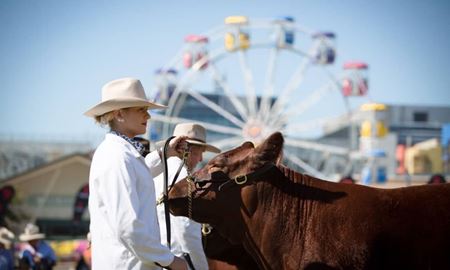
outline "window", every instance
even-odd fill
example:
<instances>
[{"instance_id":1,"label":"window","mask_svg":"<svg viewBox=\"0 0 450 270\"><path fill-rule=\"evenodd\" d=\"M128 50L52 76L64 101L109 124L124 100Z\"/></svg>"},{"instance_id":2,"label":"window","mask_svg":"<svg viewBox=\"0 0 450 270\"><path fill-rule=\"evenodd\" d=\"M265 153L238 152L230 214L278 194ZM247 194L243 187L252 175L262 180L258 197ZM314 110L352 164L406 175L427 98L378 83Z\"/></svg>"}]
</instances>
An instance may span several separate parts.
<instances>
[{"instance_id":1,"label":"window","mask_svg":"<svg viewBox=\"0 0 450 270\"><path fill-rule=\"evenodd\" d=\"M428 113L426 112L414 112L414 117L413 115L414 122L427 122L428 120Z\"/></svg>"}]
</instances>

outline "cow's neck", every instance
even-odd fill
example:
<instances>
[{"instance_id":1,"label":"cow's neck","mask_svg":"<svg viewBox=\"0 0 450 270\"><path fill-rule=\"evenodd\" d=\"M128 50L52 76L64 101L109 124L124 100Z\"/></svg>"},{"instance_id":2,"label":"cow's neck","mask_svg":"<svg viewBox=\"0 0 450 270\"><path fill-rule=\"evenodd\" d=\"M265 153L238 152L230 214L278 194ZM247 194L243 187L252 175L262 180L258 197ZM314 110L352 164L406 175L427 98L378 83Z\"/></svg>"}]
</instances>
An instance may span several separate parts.
<instances>
[{"instance_id":1,"label":"cow's neck","mask_svg":"<svg viewBox=\"0 0 450 270\"><path fill-rule=\"evenodd\" d=\"M309 220L313 210L324 202L336 199L339 195L324 188L327 184L323 181L298 173L288 168L282 167L270 171L256 184L257 200L257 207L253 214L243 218L246 225L244 244L246 248L258 262L262 269L271 269L271 258L279 258L285 254L288 254L290 249L302 249L305 243L307 237ZM276 248L272 245L276 245L283 240L283 244ZM321 188L315 186L316 180L320 182ZM293 260L292 264L296 264Z\"/></svg>"}]
</instances>

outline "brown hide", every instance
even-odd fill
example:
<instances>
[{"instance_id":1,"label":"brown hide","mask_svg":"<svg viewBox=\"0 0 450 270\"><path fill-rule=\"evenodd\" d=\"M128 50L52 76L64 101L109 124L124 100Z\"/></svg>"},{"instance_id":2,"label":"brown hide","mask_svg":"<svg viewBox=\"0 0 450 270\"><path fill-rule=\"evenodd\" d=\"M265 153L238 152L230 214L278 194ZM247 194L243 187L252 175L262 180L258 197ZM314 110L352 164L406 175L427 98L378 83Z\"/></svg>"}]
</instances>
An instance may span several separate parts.
<instances>
[{"instance_id":1,"label":"brown hide","mask_svg":"<svg viewBox=\"0 0 450 270\"><path fill-rule=\"evenodd\" d=\"M197 221L211 224L224 237L233 244L242 244L255 260L260 269L450 269L450 184L420 186L386 190L357 185L351 185L329 182L298 173L281 166L266 166L274 163L279 155L283 145L283 136L279 133L274 133L262 144L255 148L246 144L217 156L195 174L196 181L203 180L210 181L200 189L184 180L176 184L170 193L170 209L173 214L188 216L188 184L192 193L192 218ZM236 184L233 179L240 174L250 176L244 184ZM236 179L243 180L244 176Z\"/></svg>"}]
</instances>

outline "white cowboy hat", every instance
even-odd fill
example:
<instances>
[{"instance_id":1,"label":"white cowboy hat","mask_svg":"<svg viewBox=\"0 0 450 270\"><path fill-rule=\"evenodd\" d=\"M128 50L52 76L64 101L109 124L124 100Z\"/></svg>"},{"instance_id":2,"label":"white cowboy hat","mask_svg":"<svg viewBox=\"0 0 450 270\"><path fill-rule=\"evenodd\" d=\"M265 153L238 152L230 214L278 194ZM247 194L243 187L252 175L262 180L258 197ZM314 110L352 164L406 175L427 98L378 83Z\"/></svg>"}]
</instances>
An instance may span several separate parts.
<instances>
[{"instance_id":1,"label":"white cowboy hat","mask_svg":"<svg viewBox=\"0 0 450 270\"><path fill-rule=\"evenodd\" d=\"M166 106L153 102L147 99L143 86L139 80L132 78L123 78L121 79L114 80L104 85L102 89L102 97L101 102L84 113L84 115L91 117L100 116L108 112L124 108L135 107L147 107L150 109L161 109L166 108Z\"/></svg>"},{"instance_id":2,"label":"white cowboy hat","mask_svg":"<svg viewBox=\"0 0 450 270\"><path fill-rule=\"evenodd\" d=\"M192 123L182 123L176 125L173 132L173 136L187 136L186 142L196 145L205 146L207 151L215 153L220 153L221 151L220 149L210 144L206 143L206 131L204 127L198 124ZM160 141L156 143L157 148L164 146L164 141Z\"/></svg>"},{"instance_id":3,"label":"white cowboy hat","mask_svg":"<svg viewBox=\"0 0 450 270\"><path fill-rule=\"evenodd\" d=\"M14 233L13 233L6 228L5 227L1 227L0 230L0 243L2 244L8 249L10 248L13 240L15 236Z\"/></svg>"},{"instance_id":4,"label":"white cowboy hat","mask_svg":"<svg viewBox=\"0 0 450 270\"><path fill-rule=\"evenodd\" d=\"M45 238L45 234L39 233L39 229L35 224L29 223L25 226L24 233L19 236L19 240L22 241L28 241L32 240L43 239Z\"/></svg>"}]
</instances>

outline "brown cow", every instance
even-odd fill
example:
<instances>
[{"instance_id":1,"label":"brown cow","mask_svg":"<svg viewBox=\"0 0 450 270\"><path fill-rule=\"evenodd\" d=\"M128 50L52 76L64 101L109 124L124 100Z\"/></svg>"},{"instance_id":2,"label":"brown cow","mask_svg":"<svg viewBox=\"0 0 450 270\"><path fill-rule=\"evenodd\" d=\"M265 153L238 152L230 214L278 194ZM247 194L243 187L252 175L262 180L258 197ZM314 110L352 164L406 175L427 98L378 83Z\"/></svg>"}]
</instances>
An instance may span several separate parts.
<instances>
[{"instance_id":1,"label":"brown cow","mask_svg":"<svg viewBox=\"0 0 450 270\"><path fill-rule=\"evenodd\" d=\"M380 189L363 186L328 182L273 164L283 148L283 136L276 132L255 149L249 142L217 156L195 174L189 181L185 179L176 184L169 194L171 212L176 215L190 216L198 222L209 223L232 243L241 243L257 262L260 269L450 269L450 184L430 185L393 189Z\"/></svg>"}]
</instances>

